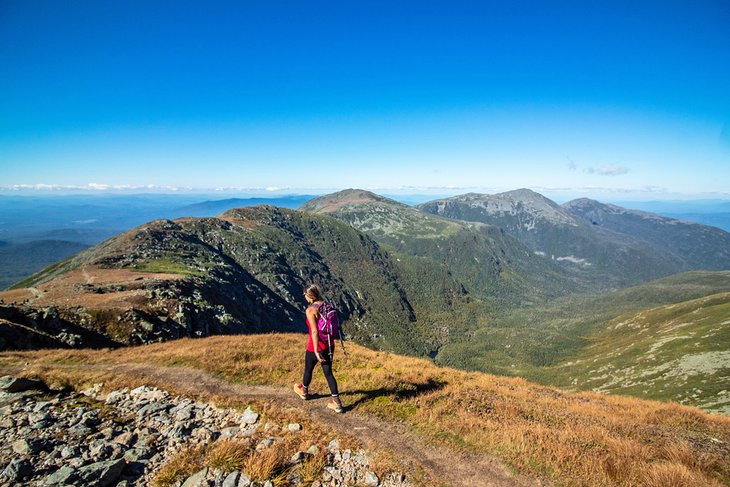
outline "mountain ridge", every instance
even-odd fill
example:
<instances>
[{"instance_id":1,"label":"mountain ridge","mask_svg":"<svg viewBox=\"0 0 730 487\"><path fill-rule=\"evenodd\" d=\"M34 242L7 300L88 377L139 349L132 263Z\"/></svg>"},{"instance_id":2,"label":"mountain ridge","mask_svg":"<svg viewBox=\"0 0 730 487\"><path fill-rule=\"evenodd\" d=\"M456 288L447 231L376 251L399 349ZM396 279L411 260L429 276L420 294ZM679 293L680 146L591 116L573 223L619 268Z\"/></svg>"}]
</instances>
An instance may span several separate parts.
<instances>
[{"instance_id":1,"label":"mountain ridge","mask_svg":"<svg viewBox=\"0 0 730 487\"><path fill-rule=\"evenodd\" d=\"M659 248L685 262L688 268L704 268L710 270L721 270L730 268L730 233L718 228L659 215L654 213L637 210L632 210L584 198L566 203L562 206L574 215L598 227L607 229L614 232L633 236Z\"/></svg>"},{"instance_id":2,"label":"mountain ridge","mask_svg":"<svg viewBox=\"0 0 730 487\"><path fill-rule=\"evenodd\" d=\"M496 226L482 223L461 221L430 214L386 198L374 198L371 193L360 190L349 190L317 198L301 206L300 210L318 214L326 214L343 221L374 239L397 254L431 259L436 266L445 265L470 293L488 301L494 298L506 305L510 300L513 305L525 296L553 297L580 288L569 278L561 274L552 263L534 256L528 248ZM337 200L343 204L329 205L330 200Z\"/></svg>"},{"instance_id":3,"label":"mountain ridge","mask_svg":"<svg viewBox=\"0 0 730 487\"><path fill-rule=\"evenodd\" d=\"M357 339L372 346L423 354L431 347L408 330L417 320L417 314L429 316L430 308L448 308L466 299L463 290L445 274L434 276L444 284L432 296L432 304L414 310L409 300L399 264L368 237L339 220L271 206L258 206L230 210L215 218L184 218L176 220L156 220L113 238L46 269L19 284L25 288L0 294L7 301L22 301L48 307L63 301L78 303L74 308L59 306L63 319L82 321L124 343L143 343L151 340L215 334L263 331L261 327L275 324L273 330L290 331L303 328L301 313L304 303L301 293L306 284L317 282L340 311L342 319L350 324L348 331Z\"/></svg>"},{"instance_id":4,"label":"mountain ridge","mask_svg":"<svg viewBox=\"0 0 730 487\"><path fill-rule=\"evenodd\" d=\"M560 205L530 190L518 190L511 192L488 195L474 193L426 202L416 207L423 211L465 221L474 221L495 225L530 248L535 254L561 263L564 270L595 289L609 289L629 286L675 273L698 269L720 270L730 268L730 234L719 229L697 225L684 232L671 231L668 221L682 230L685 226L665 217L627 210L586 199L580 199ZM591 217L587 213L601 215L601 222ZM655 222L660 222L664 228L658 228Z\"/></svg>"}]
</instances>

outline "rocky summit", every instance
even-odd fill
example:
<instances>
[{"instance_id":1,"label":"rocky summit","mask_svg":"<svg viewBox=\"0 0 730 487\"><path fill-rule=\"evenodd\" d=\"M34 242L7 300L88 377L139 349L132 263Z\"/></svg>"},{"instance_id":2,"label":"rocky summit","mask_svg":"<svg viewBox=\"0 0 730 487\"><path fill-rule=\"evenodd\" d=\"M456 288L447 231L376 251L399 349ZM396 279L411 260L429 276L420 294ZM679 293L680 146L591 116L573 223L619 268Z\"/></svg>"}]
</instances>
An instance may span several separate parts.
<instances>
[{"instance_id":1,"label":"rocky summit","mask_svg":"<svg viewBox=\"0 0 730 487\"><path fill-rule=\"evenodd\" d=\"M61 485L128 486L171 485L188 487L217 486L227 487L272 486L275 478L254 479L245 470L204 465L194 473L162 476L161 472L165 465L191 449L203 447L213 450L227 442L249 457L266 454L267 450L293 443L292 438L305 433L300 423L279 424L263 423L259 414L249 407L243 411L224 409L171 394L163 390L145 386L102 393L101 383L81 392L49 390L41 381L5 376L0 379L0 404L2 415L0 426L0 485L56 486ZM288 485L301 485L305 480L300 466L317 459L316 478L307 479L307 484L315 486L365 485L374 486L407 486L412 484L404 474L391 472L381 477L371 469L373 455L370 451L342 449L338 438L332 438L324 448L314 443L305 451L290 451L275 477L285 475Z\"/></svg>"}]
</instances>

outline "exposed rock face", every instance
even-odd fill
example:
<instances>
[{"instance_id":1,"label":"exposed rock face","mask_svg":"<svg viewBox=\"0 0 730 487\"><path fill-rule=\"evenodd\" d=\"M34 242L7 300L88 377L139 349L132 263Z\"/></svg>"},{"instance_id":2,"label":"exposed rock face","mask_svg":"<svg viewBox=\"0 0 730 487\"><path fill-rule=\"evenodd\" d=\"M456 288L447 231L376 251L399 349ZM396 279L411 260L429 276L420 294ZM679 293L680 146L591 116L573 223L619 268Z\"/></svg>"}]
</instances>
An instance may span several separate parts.
<instances>
[{"instance_id":1,"label":"exposed rock face","mask_svg":"<svg viewBox=\"0 0 730 487\"><path fill-rule=\"evenodd\" d=\"M108 336L78 324L82 319L71 311L65 312L66 317L62 317L55 306L43 307L0 305L0 349L27 350L42 348L107 347L119 346L120 342L116 341Z\"/></svg>"},{"instance_id":2,"label":"exposed rock face","mask_svg":"<svg viewBox=\"0 0 730 487\"><path fill-rule=\"evenodd\" d=\"M301 432L302 426L296 423L284 425L261 424L259 415L249 407L243 413L230 409L223 409L170 394L165 391L144 386L131 390L117 390L103 396L99 385L82 392L46 392L42 384L7 377L0 381L0 401L2 417L0 424L0 485L50 485L148 486L164 464L185 449L198 445L213 445L220 440L237 440L249 446L251 452L260 452ZM370 468L371 456L367 451L341 450L337 440L332 440L327 450L325 465L312 485L331 486L362 484L388 486L410 485L409 481L402 474L392 473L381 480ZM194 486L218 486L265 485L250 481L246 472L207 468L185 479L179 479L177 485ZM289 461L292 467L318 453L318 446L312 445L308 451L294 452ZM301 485L303 480L295 468L289 468L287 479L290 485Z\"/></svg>"}]
</instances>

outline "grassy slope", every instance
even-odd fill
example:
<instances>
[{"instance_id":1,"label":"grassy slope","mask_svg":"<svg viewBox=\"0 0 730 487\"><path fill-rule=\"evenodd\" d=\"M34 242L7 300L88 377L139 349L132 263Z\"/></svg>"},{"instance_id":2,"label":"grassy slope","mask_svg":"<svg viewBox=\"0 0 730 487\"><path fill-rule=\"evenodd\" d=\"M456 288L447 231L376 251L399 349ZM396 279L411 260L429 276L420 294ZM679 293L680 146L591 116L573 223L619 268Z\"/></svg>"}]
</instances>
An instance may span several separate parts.
<instances>
[{"instance_id":1,"label":"grassy slope","mask_svg":"<svg viewBox=\"0 0 730 487\"><path fill-rule=\"evenodd\" d=\"M570 385L576 388L597 390L667 400L675 400L730 414L730 317L730 293L725 292L672 305L663 306L614 318L604 331L596 335L576 359L553 368L550 382Z\"/></svg>"},{"instance_id":2,"label":"grassy slope","mask_svg":"<svg viewBox=\"0 0 730 487\"><path fill-rule=\"evenodd\" d=\"M730 482L730 418L711 416L696 409L683 406L593 393L569 393L515 379L437 367L428 361L373 351L351 344L348 359L340 358L335 367L345 402L357 413L403 422L429 442L481 455L494 454L519 471L548 477L558 485L719 485ZM303 336L290 334L263 336L214 337L195 340L190 339L111 351L68 350L0 354L0 365L33 365L26 373L40 375L49 380L81 387L90 382L102 380L110 387L138 385L139 379L99 371L87 366L96 363L133 362L171 366L189 366L204 370L230 382L288 387L300 377ZM312 387L316 390L326 390L325 382L318 372Z\"/></svg>"},{"instance_id":3,"label":"grassy slope","mask_svg":"<svg viewBox=\"0 0 730 487\"><path fill-rule=\"evenodd\" d=\"M525 377L542 383L590 389L602 384L585 382L589 371L572 373L570 368L555 368L562 363L592 359L591 353L604 353L604 365L608 365L612 359L610 338L602 335L612 322L656 307L672 305L730 291L730 271L712 272L697 271L673 276L631 288L598 295L573 295L544 304L520 309L509 313L493 316L487 324L474 332L461 343L452 343L443 347L436 358L437 363L462 368ZM694 405L709 406L710 398L722 389L692 385L704 390L695 397L686 397L683 382L678 379L676 387L639 388L628 388L626 392L656 399L671 400L685 400ZM712 339L727 350L730 341L721 334ZM699 348L709 350L713 345L709 339L703 339ZM673 360L678 357L658 355L656 365L663 360ZM718 307L716 317L721 323L723 310ZM662 331L658 328L652 336L657 341ZM597 343L604 343L605 349L598 347L585 349ZM699 380L713 380L713 374L708 374ZM621 392L617 385L611 392ZM650 346L651 339L647 338L646 345ZM579 379L576 385L571 381Z\"/></svg>"}]
</instances>

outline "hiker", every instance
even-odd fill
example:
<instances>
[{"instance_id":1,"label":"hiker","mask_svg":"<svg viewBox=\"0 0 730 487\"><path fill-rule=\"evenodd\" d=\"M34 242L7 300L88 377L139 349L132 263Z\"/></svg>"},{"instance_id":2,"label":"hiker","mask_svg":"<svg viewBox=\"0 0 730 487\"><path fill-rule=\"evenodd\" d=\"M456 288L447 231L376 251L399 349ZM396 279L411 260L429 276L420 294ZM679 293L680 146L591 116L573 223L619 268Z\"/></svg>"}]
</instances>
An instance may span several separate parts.
<instances>
[{"instance_id":1,"label":"hiker","mask_svg":"<svg viewBox=\"0 0 730 487\"><path fill-rule=\"evenodd\" d=\"M303 399L309 399L308 387L311 382L313 369L319 361L321 365L331 393L331 399L326 406L339 414L344 410L339 395L337 383L332 371L332 362L334 351L334 339L329 340L329 344L320 339L318 324L321 318L319 310L325 303L322 298L319 288L315 285L310 285L304 291L304 296L308 304L306 311L306 322L308 329L308 341L305 354L303 383L294 385L294 391Z\"/></svg>"}]
</instances>

